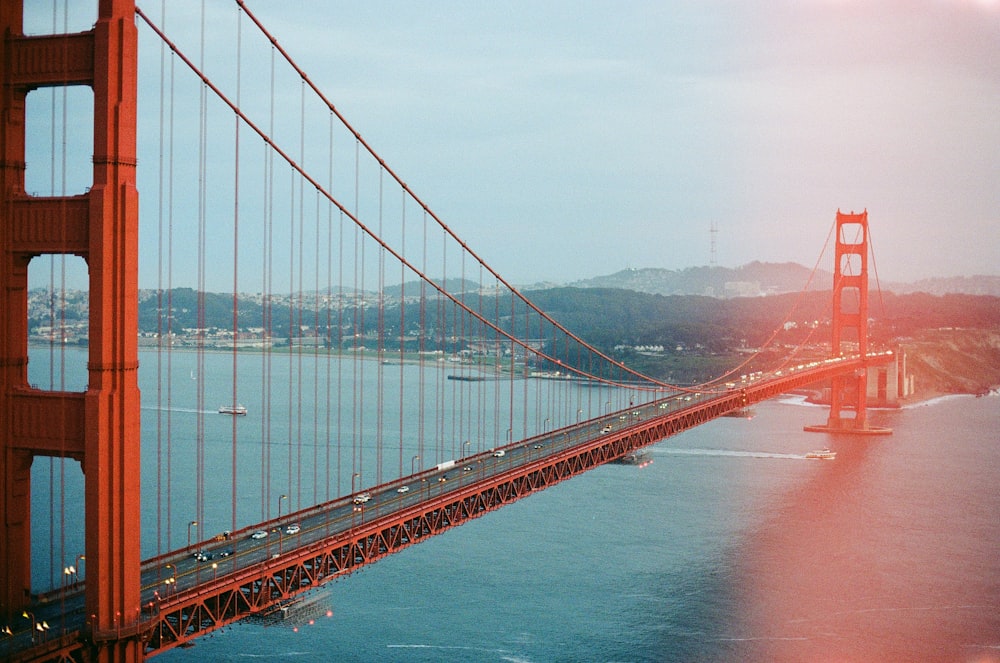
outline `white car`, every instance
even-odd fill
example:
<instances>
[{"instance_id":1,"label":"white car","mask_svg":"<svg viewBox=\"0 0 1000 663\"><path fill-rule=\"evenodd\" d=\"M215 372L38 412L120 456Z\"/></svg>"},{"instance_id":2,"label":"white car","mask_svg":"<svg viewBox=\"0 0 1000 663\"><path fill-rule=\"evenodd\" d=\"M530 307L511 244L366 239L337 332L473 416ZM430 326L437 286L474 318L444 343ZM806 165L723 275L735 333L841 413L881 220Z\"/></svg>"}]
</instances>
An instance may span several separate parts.
<instances>
[{"instance_id":1,"label":"white car","mask_svg":"<svg viewBox=\"0 0 1000 663\"><path fill-rule=\"evenodd\" d=\"M371 500L371 494L364 492L366 493L358 493L353 499L354 504L362 504L366 503Z\"/></svg>"},{"instance_id":2,"label":"white car","mask_svg":"<svg viewBox=\"0 0 1000 663\"><path fill-rule=\"evenodd\" d=\"M398 488L396 492L401 494L409 492L410 489L409 486L402 486Z\"/></svg>"},{"instance_id":3,"label":"white car","mask_svg":"<svg viewBox=\"0 0 1000 663\"><path fill-rule=\"evenodd\" d=\"M285 535L291 535L300 532L300 524L294 523L287 526L285 530Z\"/></svg>"},{"instance_id":4,"label":"white car","mask_svg":"<svg viewBox=\"0 0 1000 663\"><path fill-rule=\"evenodd\" d=\"M257 530L251 534L250 538L257 540L266 538L269 534L264 530Z\"/></svg>"}]
</instances>

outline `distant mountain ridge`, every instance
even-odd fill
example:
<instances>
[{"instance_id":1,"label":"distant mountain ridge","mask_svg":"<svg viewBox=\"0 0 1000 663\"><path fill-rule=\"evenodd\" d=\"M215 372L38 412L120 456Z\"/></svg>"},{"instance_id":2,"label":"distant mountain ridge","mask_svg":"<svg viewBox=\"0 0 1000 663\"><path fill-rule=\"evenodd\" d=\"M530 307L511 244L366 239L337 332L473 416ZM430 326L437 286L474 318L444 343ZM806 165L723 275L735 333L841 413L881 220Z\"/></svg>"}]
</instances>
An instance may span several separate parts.
<instances>
[{"instance_id":1,"label":"distant mountain ridge","mask_svg":"<svg viewBox=\"0 0 1000 663\"><path fill-rule=\"evenodd\" d=\"M625 289L649 294L672 295L697 295L721 298L761 296L801 291L808 284L808 291L823 291L832 289L833 274L819 269L810 279L811 269L795 263L767 263L755 261L736 268L713 266L691 267L679 270L659 268L630 268L612 274L585 279L565 284L569 287ZM881 290L903 294L922 292L934 295L963 294L1000 296L1000 276L978 275L966 277L948 277L924 279L913 283L881 283ZM554 287L552 282L525 287L524 291Z\"/></svg>"}]
</instances>

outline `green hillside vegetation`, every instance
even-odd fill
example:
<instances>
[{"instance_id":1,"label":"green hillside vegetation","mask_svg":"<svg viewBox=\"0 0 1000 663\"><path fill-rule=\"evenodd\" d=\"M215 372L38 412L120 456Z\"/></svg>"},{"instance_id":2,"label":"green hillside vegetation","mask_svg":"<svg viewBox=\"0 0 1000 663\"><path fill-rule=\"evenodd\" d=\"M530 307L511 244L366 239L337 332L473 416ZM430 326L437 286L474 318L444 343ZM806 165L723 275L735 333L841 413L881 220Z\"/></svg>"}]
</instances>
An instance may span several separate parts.
<instances>
[{"instance_id":1,"label":"green hillside vegetation","mask_svg":"<svg viewBox=\"0 0 1000 663\"><path fill-rule=\"evenodd\" d=\"M718 377L766 344L774 350L755 357L741 372L774 369L793 347L804 345L806 357L824 353L830 338L830 291L727 299L698 296L660 295L622 289L561 287L529 292L532 302L593 346L646 374L676 383L695 383ZM912 352L911 368L918 374L918 385L944 393L982 391L1000 383L1000 296L958 294L934 295L925 293L901 294L875 292L870 296L871 347L893 349L901 344ZM345 298L343 311L315 310L325 305L315 295L275 298L265 307L259 297L239 296L237 304L239 330L265 330L279 347L298 335L313 334L332 350L356 344L376 349L379 328L387 340L405 336L405 350L459 351L464 346L454 330L484 330L456 306L427 290L428 298L422 302L409 299L403 307L393 298L380 299L371 293ZM198 329L233 330L233 295L197 292L188 288L159 293L145 291L139 306L139 331L146 336L163 335L168 328L176 335ZM499 300L473 291L458 296L490 317L508 311L499 324L521 338L538 336L538 330L524 328L528 320L523 303L512 306L509 294ZM54 317L66 325L86 323L86 293L65 297L70 305L56 317L44 296L29 313L29 328L52 326ZM567 364L585 360L577 347L547 348ZM400 341L392 340L391 349L399 349ZM419 293L418 287L407 288L405 292Z\"/></svg>"}]
</instances>

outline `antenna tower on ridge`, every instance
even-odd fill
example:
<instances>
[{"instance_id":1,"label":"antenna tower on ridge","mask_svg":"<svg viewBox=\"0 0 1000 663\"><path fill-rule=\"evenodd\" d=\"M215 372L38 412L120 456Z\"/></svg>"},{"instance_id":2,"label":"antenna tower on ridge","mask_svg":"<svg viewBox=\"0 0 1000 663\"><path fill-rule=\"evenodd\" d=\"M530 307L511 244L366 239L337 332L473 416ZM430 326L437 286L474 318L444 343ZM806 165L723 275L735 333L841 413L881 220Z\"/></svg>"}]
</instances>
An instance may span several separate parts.
<instances>
[{"instance_id":1,"label":"antenna tower on ridge","mask_svg":"<svg viewBox=\"0 0 1000 663\"><path fill-rule=\"evenodd\" d=\"M716 266L716 238L718 231L717 223L713 221L710 227L710 266Z\"/></svg>"}]
</instances>

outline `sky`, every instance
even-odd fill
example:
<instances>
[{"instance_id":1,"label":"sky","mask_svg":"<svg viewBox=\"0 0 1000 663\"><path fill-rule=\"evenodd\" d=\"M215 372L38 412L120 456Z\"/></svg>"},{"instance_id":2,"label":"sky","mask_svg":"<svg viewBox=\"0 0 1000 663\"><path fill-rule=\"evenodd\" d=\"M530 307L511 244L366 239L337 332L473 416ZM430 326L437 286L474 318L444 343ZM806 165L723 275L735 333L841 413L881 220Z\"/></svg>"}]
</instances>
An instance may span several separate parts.
<instances>
[{"instance_id":1,"label":"sky","mask_svg":"<svg viewBox=\"0 0 1000 663\"><path fill-rule=\"evenodd\" d=\"M816 263L837 211L868 211L876 268L883 282L1000 272L1000 0L703 0L659 2L346 2L291 0L279 3L250 0L247 4L363 137L440 218L505 278L516 284L570 282L631 268L679 269L710 264L734 267L754 261ZM151 16L159 15L159 4L139 1ZM140 166L156 158L140 145ZM140 197L148 196L149 183L140 179ZM833 268L829 250L822 268ZM197 23L197 2L189 26Z\"/></svg>"}]
</instances>

